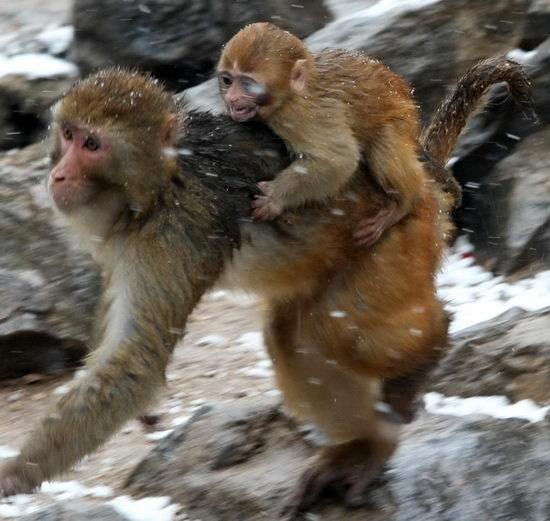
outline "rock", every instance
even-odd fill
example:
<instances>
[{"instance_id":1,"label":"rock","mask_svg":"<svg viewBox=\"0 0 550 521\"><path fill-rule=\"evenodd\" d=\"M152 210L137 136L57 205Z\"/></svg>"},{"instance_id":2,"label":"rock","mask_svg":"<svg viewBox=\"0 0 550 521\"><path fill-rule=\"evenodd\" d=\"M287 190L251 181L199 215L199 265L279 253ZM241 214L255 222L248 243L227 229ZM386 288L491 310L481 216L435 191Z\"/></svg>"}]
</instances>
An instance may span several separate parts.
<instances>
[{"instance_id":1,"label":"rock","mask_svg":"<svg viewBox=\"0 0 550 521\"><path fill-rule=\"evenodd\" d=\"M0 33L2 36L2 41L8 36L21 30L30 28L35 32L48 25L59 23L68 13L70 8L71 0L50 0L46 1L32 0L22 0L15 4L11 2L0 2Z\"/></svg>"},{"instance_id":2,"label":"rock","mask_svg":"<svg viewBox=\"0 0 550 521\"><path fill-rule=\"evenodd\" d=\"M91 505L83 501L78 501L72 500L69 505L69 502L59 503L37 511L31 514L25 515L18 518L21 521L117 521L128 521L127 517L120 514L111 505Z\"/></svg>"},{"instance_id":3,"label":"rock","mask_svg":"<svg viewBox=\"0 0 550 521\"><path fill-rule=\"evenodd\" d=\"M201 409L185 424L179 427L159 444L134 470L127 482L130 492L139 496L156 495L163 489L162 495L170 495L174 502L184 504L193 518L239 520L271 519L276 519L277 509L281 507L274 499L285 495L290 484L289 477L298 469L304 469L307 455L310 451L301 438L291 427L291 423L276 400L261 400L256 398L244 400L218 407L206 406Z\"/></svg>"},{"instance_id":4,"label":"rock","mask_svg":"<svg viewBox=\"0 0 550 521\"><path fill-rule=\"evenodd\" d=\"M476 260L492 269L497 273L508 274L533 264L548 268L550 264L550 208L548 204L550 193L550 126L526 138L517 145L513 153L496 164L492 172L477 189L475 211L478 224L474 226L474 243ZM475 189L470 187L470 194Z\"/></svg>"},{"instance_id":5,"label":"rock","mask_svg":"<svg viewBox=\"0 0 550 521\"><path fill-rule=\"evenodd\" d=\"M532 0L526 15L526 24L524 30L524 35L519 47L524 50L531 50L535 48L550 36L550 0Z\"/></svg>"},{"instance_id":6,"label":"rock","mask_svg":"<svg viewBox=\"0 0 550 521\"><path fill-rule=\"evenodd\" d=\"M201 82L210 75L223 44L245 24L257 21L272 21L296 33L302 37L323 26L331 17L321 0L302 0L298 2L287 0L241 0L237 2L230 0L146 0L139 2L113 2L109 0L75 0L73 11L73 20L75 28L75 42L70 55L86 74L95 69L109 65L135 66L152 72L157 76L180 88Z\"/></svg>"},{"instance_id":7,"label":"rock","mask_svg":"<svg viewBox=\"0 0 550 521\"><path fill-rule=\"evenodd\" d=\"M4 150L17 147L22 147L37 141L41 137L50 121L50 108L54 101L61 97L74 82L74 77L31 79L17 75L0 76L0 150Z\"/></svg>"},{"instance_id":8,"label":"rock","mask_svg":"<svg viewBox=\"0 0 550 521\"><path fill-rule=\"evenodd\" d=\"M10 378L27 373L59 373L74 365L87 351L96 300L99 293L99 277L88 256L81 253L68 241L66 231L52 213L44 182L47 162L43 146L36 145L15 153L0 154L0 245L0 339L0 378Z\"/></svg>"},{"instance_id":9,"label":"rock","mask_svg":"<svg viewBox=\"0 0 550 521\"><path fill-rule=\"evenodd\" d=\"M63 59L72 38L72 26L51 26L42 31L37 31L37 27L27 28L2 37L0 44L0 150L26 146L40 139L50 120L50 107L73 83L79 72L75 65Z\"/></svg>"},{"instance_id":10,"label":"rock","mask_svg":"<svg viewBox=\"0 0 550 521\"><path fill-rule=\"evenodd\" d=\"M403 443L394 459L390 485L394 503L398 509L395 515L389 518L393 521L443 520L464 521L475 519L496 519L511 521L544 521L550 512L550 498L544 496L543 490L550 477L550 436L548 429L550 422L530 423L520 420L500 420L472 416L460 418L426 416L421 418L406 430Z\"/></svg>"},{"instance_id":11,"label":"rock","mask_svg":"<svg viewBox=\"0 0 550 521\"><path fill-rule=\"evenodd\" d=\"M3 34L0 40L0 57L14 57L21 54L35 53L44 54L61 57L65 57L73 37L73 25L63 24L64 17L58 17L55 24L40 24L39 26L27 25L7 35ZM46 27L38 31L38 27ZM69 13L69 9L67 9L67 16ZM54 0L58 2L61 0Z\"/></svg>"},{"instance_id":12,"label":"rock","mask_svg":"<svg viewBox=\"0 0 550 521\"><path fill-rule=\"evenodd\" d=\"M498 420L477 416L458 418L421 414L417 420L405 429L401 447L391 461L385 484L371 491L367 508L351 511L329 503L306 518L327 521L423 521L490 519L521 521L546 521L550 512L550 498L546 492L550 469L550 422L530 423L519 420ZM279 518L280 510L312 454L311 443L304 439L273 401L253 400L244 407L241 399L238 406L231 404L203 409L195 418L162 441L134 471L127 484L131 492L140 495L169 494L173 500L185 505L190 518L205 521L256 521Z\"/></svg>"},{"instance_id":13,"label":"rock","mask_svg":"<svg viewBox=\"0 0 550 521\"><path fill-rule=\"evenodd\" d=\"M531 399L542 405L550 405L550 340L547 335L550 325L550 308L532 313L515 308L492 320L461 331L453 340L453 346L430 377L430 389L448 395L459 395L463 397L485 395L505 395L513 402L525 399Z\"/></svg>"},{"instance_id":14,"label":"rock","mask_svg":"<svg viewBox=\"0 0 550 521\"><path fill-rule=\"evenodd\" d=\"M550 38L537 49L535 54L525 59L527 70L532 79L535 108L541 124L535 125L517 108L504 89L497 89L490 100L489 109L481 113L474 119L462 141L462 146L457 153L458 159L453 166L453 172L464 187L463 204L457 215L458 227L467 231L475 249L476 260L498 273L509 274L523 268L535 269L541 266L550 267L550 216L545 203L550 192L550 182L548 145L550 134L546 127L550 121Z\"/></svg>"}]
</instances>

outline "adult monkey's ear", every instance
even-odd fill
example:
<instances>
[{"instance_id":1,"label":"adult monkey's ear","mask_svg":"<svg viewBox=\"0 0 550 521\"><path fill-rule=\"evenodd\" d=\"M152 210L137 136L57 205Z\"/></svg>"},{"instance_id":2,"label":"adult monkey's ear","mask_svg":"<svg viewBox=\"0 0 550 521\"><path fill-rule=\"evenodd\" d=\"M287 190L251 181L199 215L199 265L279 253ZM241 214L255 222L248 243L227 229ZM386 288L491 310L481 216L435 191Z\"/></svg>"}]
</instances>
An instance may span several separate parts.
<instances>
[{"instance_id":1,"label":"adult monkey's ear","mask_svg":"<svg viewBox=\"0 0 550 521\"><path fill-rule=\"evenodd\" d=\"M171 114L162 122L160 131L161 143L162 147L172 147L176 146L182 136L183 130L182 122L180 116L177 114Z\"/></svg>"}]
</instances>

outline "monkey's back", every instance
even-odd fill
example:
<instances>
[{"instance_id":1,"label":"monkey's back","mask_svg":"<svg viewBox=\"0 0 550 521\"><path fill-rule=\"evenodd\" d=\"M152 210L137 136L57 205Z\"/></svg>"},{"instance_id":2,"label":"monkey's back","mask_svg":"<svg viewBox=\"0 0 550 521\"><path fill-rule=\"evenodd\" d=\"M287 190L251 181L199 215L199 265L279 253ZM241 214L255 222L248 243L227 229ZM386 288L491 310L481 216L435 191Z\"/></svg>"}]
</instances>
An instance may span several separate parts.
<instances>
[{"instance_id":1,"label":"monkey's back","mask_svg":"<svg viewBox=\"0 0 550 521\"><path fill-rule=\"evenodd\" d=\"M435 275L440 264L449 224L445 212L440 212L443 202L438 191L432 190L413 213L386 232L385 236L372 248L357 246L352 236L354 229L350 224L376 210L378 203L363 176L357 176L356 185L343 197L324 207L285 213L278 224L249 224L242 227L245 240L226 273L225 282L264 296L270 303L293 302L294 314L297 307L312 318L301 325L301 333L320 347L326 357L366 374L383 377L393 377L410 368L411 356L421 361L437 345L443 345L446 331L446 315L436 294Z\"/></svg>"},{"instance_id":2,"label":"monkey's back","mask_svg":"<svg viewBox=\"0 0 550 521\"><path fill-rule=\"evenodd\" d=\"M337 49L325 49L315 55L319 76L318 87L324 96L338 98L345 106L348 119L360 143L374 139L381 126L387 123L399 124L404 129L404 135L411 136L414 141L419 135L419 113L411 93L411 88L407 81L392 71L379 61L361 52L353 52Z\"/></svg>"}]
</instances>

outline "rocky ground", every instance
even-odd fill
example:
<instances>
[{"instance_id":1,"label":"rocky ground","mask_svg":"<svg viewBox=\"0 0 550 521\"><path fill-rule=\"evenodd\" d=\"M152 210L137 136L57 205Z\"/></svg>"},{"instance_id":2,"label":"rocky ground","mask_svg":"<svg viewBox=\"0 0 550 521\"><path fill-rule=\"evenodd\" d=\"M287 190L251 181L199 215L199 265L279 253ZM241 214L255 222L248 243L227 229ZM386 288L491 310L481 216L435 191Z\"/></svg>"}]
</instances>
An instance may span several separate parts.
<instances>
[{"instance_id":1,"label":"rocky ground","mask_svg":"<svg viewBox=\"0 0 550 521\"><path fill-rule=\"evenodd\" d=\"M19 31L24 28L28 29L33 28L45 27L51 24L58 24L68 20L71 3L70 0L22 0L15 2L2 2L0 6L0 34L5 36L11 32Z\"/></svg>"},{"instance_id":2,"label":"rocky ground","mask_svg":"<svg viewBox=\"0 0 550 521\"><path fill-rule=\"evenodd\" d=\"M139 422L132 422L100 450L80 465L78 469L66 475L64 481L77 480L85 486L109 486L116 490L124 481L131 470L154 445L157 438L181 423L203 404L209 402L223 403L257 395L276 395L268 360L262 348L260 314L257 302L246 296L215 292L206 296L202 304L194 313L189 323L189 331L184 342L179 346L169 367L167 388L155 409L150 412L161 415L159 424L149 429ZM25 433L51 403L53 395L61 392L68 378L45 379L31 375L5 385L0 391L0 459L6 447L17 447ZM0 504L0 519L4 516Z\"/></svg>"}]
</instances>

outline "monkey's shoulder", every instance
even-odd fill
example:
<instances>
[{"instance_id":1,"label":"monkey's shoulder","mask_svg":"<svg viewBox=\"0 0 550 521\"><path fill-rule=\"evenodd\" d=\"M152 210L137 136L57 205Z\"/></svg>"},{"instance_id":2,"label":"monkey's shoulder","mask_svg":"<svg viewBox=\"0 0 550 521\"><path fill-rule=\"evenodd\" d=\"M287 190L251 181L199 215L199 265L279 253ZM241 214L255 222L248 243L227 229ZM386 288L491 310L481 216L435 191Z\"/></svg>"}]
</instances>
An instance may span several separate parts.
<instances>
[{"instance_id":1,"label":"monkey's shoulder","mask_svg":"<svg viewBox=\"0 0 550 521\"><path fill-rule=\"evenodd\" d=\"M254 163L265 161L278 162L282 169L284 163L288 161L285 143L267 126L258 122L251 122L241 123L233 121L229 116L221 115L215 115L209 112L195 111L190 111L185 120L185 132L179 144L182 148L184 155L186 149L188 155L206 156L223 163L232 163L239 167L243 165L236 162L237 157L243 160Z\"/></svg>"},{"instance_id":2,"label":"monkey's shoulder","mask_svg":"<svg viewBox=\"0 0 550 521\"><path fill-rule=\"evenodd\" d=\"M344 71L350 68L353 69L370 70L387 69L387 67L379 60L361 51L352 51L336 48L325 48L315 54L315 61L318 68L322 71Z\"/></svg>"},{"instance_id":3,"label":"monkey's shoulder","mask_svg":"<svg viewBox=\"0 0 550 521\"><path fill-rule=\"evenodd\" d=\"M386 96L389 90L407 98L410 92L410 87L404 79L379 60L360 51L352 51L327 48L316 54L315 58L319 76L320 86L329 89L333 89L337 86L348 95L361 93L361 95Z\"/></svg>"}]
</instances>

